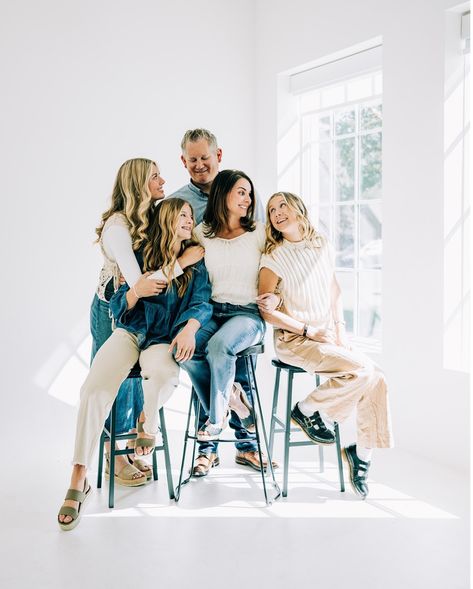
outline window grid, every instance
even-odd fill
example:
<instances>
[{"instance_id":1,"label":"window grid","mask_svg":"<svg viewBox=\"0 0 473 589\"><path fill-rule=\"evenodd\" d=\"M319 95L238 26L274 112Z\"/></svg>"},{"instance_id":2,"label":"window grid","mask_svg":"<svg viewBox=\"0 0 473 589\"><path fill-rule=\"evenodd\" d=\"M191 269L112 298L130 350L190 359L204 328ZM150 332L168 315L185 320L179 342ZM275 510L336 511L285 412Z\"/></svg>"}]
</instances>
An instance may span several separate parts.
<instances>
[{"instance_id":1,"label":"window grid","mask_svg":"<svg viewBox=\"0 0 473 589\"><path fill-rule=\"evenodd\" d=\"M335 227L336 218L340 219L343 207L353 207L353 258L351 267L340 266L337 259L336 268L337 275L343 275L352 277L354 299L353 303L352 330L354 336L360 336L362 318L360 305L362 273L366 278L371 272L374 277L376 270L381 270L382 265L364 268L360 263L362 237L361 232L361 216L363 206L375 207L381 204L382 198L362 198L362 143L364 137L381 133L381 150L382 148L382 110L379 123L368 129L362 129L361 108L373 105L382 105L382 93L375 93L377 72L371 76L372 95L355 100L347 101L347 82L344 86L345 102L329 107L307 109L302 112L301 98L299 101L299 121L300 153L304 155L300 159L300 178L309 185L309 194L304 194L305 200L309 196L307 204L311 216L318 224L322 211L329 224L327 228L330 239L337 249L340 242L339 233L341 226ZM350 199L342 200L342 195L337 193L336 161L337 157L337 141L354 139L353 193ZM320 151L321 145L330 145L330 165L329 198L320 200L319 189L313 174L309 173L306 179L304 169L307 157L314 158L314 147ZM311 134L309 141L305 137L305 131L308 127L308 121L317 116L319 120L323 115L330 116L330 137L321 139L319 130L316 140ZM355 124L352 132L336 135L336 115L350 110L355 110ZM379 316L376 310L371 321L375 322ZM368 341L378 344L372 336ZM346 297L344 303L346 307Z\"/></svg>"}]
</instances>

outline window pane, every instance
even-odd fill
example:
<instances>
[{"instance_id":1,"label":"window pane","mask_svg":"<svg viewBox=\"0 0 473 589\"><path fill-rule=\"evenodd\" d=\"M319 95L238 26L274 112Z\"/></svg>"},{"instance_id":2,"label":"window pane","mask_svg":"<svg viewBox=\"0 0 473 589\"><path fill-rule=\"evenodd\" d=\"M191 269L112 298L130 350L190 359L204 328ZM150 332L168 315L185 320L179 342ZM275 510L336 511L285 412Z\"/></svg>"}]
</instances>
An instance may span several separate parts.
<instances>
[{"instance_id":1,"label":"window pane","mask_svg":"<svg viewBox=\"0 0 473 589\"><path fill-rule=\"evenodd\" d=\"M337 206L335 210L334 228L335 230L336 267L341 267L354 268L354 205L345 205L343 206Z\"/></svg>"},{"instance_id":2,"label":"window pane","mask_svg":"<svg viewBox=\"0 0 473 589\"><path fill-rule=\"evenodd\" d=\"M317 190L319 202L329 202L331 199L331 188L332 166L332 142L324 142L318 144L318 156L316 160L316 170L318 174L318 185Z\"/></svg>"},{"instance_id":3,"label":"window pane","mask_svg":"<svg viewBox=\"0 0 473 589\"><path fill-rule=\"evenodd\" d=\"M335 134L338 135L347 134L351 134L355 132L355 112L354 108L349 110L342 111L335 113Z\"/></svg>"},{"instance_id":4,"label":"window pane","mask_svg":"<svg viewBox=\"0 0 473 589\"><path fill-rule=\"evenodd\" d=\"M382 132L370 134L361 137L360 191L360 198L364 199L381 198L382 178Z\"/></svg>"},{"instance_id":5,"label":"window pane","mask_svg":"<svg viewBox=\"0 0 473 589\"><path fill-rule=\"evenodd\" d=\"M374 87L375 94L381 94L383 89L382 73L380 73L375 76L375 80Z\"/></svg>"},{"instance_id":6,"label":"window pane","mask_svg":"<svg viewBox=\"0 0 473 589\"><path fill-rule=\"evenodd\" d=\"M331 116L326 114L323 115L315 114L313 115L306 115L303 117L302 132L304 147L308 143L325 140L329 140L331 137Z\"/></svg>"},{"instance_id":7,"label":"window pane","mask_svg":"<svg viewBox=\"0 0 473 589\"><path fill-rule=\"evenodd\" d=\"M320 91L311 91L313 92L303 93L300 97L300 102L301 112L306 112L311 110L315 110L320 108Z\"/></svg>"},{"instance_id":8,"label":"window pane","mask_svg":"<svg viewBox=\"0 0 473 589\"><path fill-rule=\"evenodd\" d=\"M302 159L302 195L306 203L330 202L331 198L331 194L332 158L331 159L332 146L331 142L325 142L308 145L304 149Z\"/></svg>"},{"instance_id":9,"label":"window pane","mask_svg":"<svg viewBox=\"0 0 473 589\"><path fill-rule=\"evenodd\" d=\"M343 84L336 86L330 86L322 90L321 94L322 98L322 105L324 108L336 105L345 102L345 87Z\"/></svg>"},{"instance_id":10,"label":"window pane","mask_svg":"<svg viewBox=\"0 0 473 589\"><path fill-rule=\"evenodd\" d=\"M336 200L352 200L354 197L354 182L355 160L355 138L349 138L340 140L335 142L335 196Z\"/></svg>"},{"instance_id":11,"label":"window pane","mask_svg":"<svg viewBox=\"0 0 473 589\"><path fill-rule=\"evenodd\" d=\"M378 104L366 105L361 108L360 119L361 129L362 131L367 130L378 128L382 126L382 106L379 102Z\"/></svg>"},{"instance_id":12,"label":"window pane","mask_svg":"<svg viewBox=\"0 0 473 589\"><path fill-rule=\"evenodd\" d=\"M348 82L347 85L347 100L350 101L358 100L372 96L372 78L373 77L369 76L364 78L357 78Z\"/></svg>"},{"instance_id":13,"label":"window pane","mask_svg":"<svg viewBox=\"0 0 473 589\"><path fill-rule=\"evenodd\" d=\"M327 206L321 206L319 209L319 214L318 221L315 222L315 227L321 232L328 237L330 241L334 241L333 240L331 229L332 225L331 216L331 208Z\"/></svg>"},{"instance_id":14,"label":"window pane","mask_svg":"<svg viewBox=\"0 0 473 589\"><path fill-rule=\"evenodd\" d=\"M359 227L360 243L360 249L359 256L361 268L381 268L382 260L382 228L381 207L381 203L375 203L371 205L360 205Z\"/></svg>"},{"instance_id":15,"label":"window pane","mask_svg":"<svg viewBox=\"0 0 473 589\"><path fill-rule=\"evenodd\" d=\"M344 312L344 319L346 322L346 330L353 334L354 328L354 316L356 296L355 279L355 274L352 272L337 272L336 277L341 289Z\"/></svg>"},{"instance_id":16,"label":"window pane","mask_svg":"<svg viewBox=\"0 0 473 589\"><path fill-rule=\"evenodd\" d=\"M359 273L359 324L358 335L381 340L381 270L363 271Z\"/></svg>"}]
</instances>

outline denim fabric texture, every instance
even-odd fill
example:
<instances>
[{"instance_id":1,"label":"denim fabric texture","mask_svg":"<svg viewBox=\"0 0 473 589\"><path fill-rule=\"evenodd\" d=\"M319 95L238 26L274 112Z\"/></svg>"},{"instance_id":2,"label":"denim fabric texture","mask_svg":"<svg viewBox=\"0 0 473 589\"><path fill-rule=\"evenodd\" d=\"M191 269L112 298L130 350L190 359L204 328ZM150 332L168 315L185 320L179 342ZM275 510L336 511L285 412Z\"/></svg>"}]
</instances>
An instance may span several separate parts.
<instances>
[{"instance_id":1,"label":"denim fabric texture","mask_svg":"<svg viewBox=\"0 0 473 589\"><path fill-rule=\"evenodd\" d=\"M224 416L224 409L227 405L233 382L240 382L248 395L249 390L244 363L236 358L237 353L262 341L265 331L265 324L260 315L256 304L242 305L212 302L213 308L213 318L196 333L196 350L191 360L181 363L181 367L187 371L201 403L199 422L200 427L209 418L212 423L219 423ZM230 425L235 431L235 437L242 441L235 444L239 451L253 451L257 448L254 434L250 434L243 426L239 418L232 411ZM216 452L218 443L214 442L204 442L199 444L199 453Z\"/></svg>"},{"instance_id":2,"label":"denim fabric texture","mask_svg":"<svg viewBox=\"0 0 473 589\"><path fill-rule=\"evenodd\" d=\"M143 394L141 380L140 378L126 379L120 387L116 400L116 429L117 433L124 433L135 427L138 418L143 408ZM100 299L95 295L91 305L90 314L90 326L92 337L92 344L91 363L99 349L112 333L112 328L111 319L109 313L109 303ZM110 426L110 420L108 417L105 424L108 429Z\"/></svg>"},{"instance_id":3,"label":"denim fabric texture","mask_svg":"<svg viewBox=\"0 0 473 589\"><path fill-rule=\"evenodd\" d=\"M211 288L205 264L202 260L194 266L190 282L182 298L178 297L178 290L173 280L169 288L159 295L139 299L136 305L132 309L127 310L126 294L129 289L128 285L123 285L112 297L110 301L110 308L116 321L116 325L137 335L140 349L144 350L152 344L165 343L170 343L191 317L200 322L201 326L205 325L212 317L212 306L209 302Z\"/></svg>"}]
</instances>

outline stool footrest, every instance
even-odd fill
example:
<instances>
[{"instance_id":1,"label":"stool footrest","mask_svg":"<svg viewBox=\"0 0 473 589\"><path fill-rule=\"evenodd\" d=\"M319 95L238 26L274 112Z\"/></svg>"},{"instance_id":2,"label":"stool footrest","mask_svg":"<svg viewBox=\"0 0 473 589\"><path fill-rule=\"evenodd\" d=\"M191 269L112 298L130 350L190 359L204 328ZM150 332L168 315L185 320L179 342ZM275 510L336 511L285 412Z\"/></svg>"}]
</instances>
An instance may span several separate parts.
<instances>
[{"instance_id":1,"label":"stool footrest","mask_svg":"<svg viewBox=\"0 0 473 589\"><path fill-rule=\"evenodd\" d=\"M221 438L213 440L209 440L210 442L223 443L236 443L249 440L253 440L257 438L251 434L249 434L251 435L243 440L235 438L227 439L229 438ZM198 440L197 436L193 435L187 435L187 439ZM201 444L204 440L200 440Z\"/></svg>"},{"instance_id":2,"label":"stool footrest","mask_svg":"<svg viewBox=\"0 0 473 589\"><path fill-rule=\"evenodd\" d=\"M289 446L291 447L298 446L313 446L317 447L321 446L324 447L327 445L317 444L316 442L306 441L296 441L294 442L289 442Z\"/></svg>"}]
</instances>

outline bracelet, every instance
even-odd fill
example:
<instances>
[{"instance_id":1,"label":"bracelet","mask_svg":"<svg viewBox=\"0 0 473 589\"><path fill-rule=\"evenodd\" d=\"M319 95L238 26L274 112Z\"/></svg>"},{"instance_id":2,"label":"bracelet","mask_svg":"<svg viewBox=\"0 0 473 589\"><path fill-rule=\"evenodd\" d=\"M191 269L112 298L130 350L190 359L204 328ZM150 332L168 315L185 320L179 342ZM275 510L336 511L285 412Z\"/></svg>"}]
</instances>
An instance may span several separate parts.
<instances>
[{"instance_id":1,"label":"bracelet","mask_svg":"<svg viewBox=\"0 0 473 589\"><path fill-rule=\"evenodd\" d=\"M307 334L309 326L306 322L303 327L303 329L302 336L305 337L307 336Z\"/></svg>"},{"instance_id":2,"label":"bracelet","mask_svg":"<svg viewBox=\"0 0 473 589\"><path fill-rule=\"evenodd\" d=\"M337 324L346 325L346 322L343 320L338 320L334 321L334 324L337 325Z\"/></svg>"},{"instance_id":3,"label":"bracelet","mask_svg":"<svg viewBox=\"0 0 473 589\"><path fill-rule=\"evenodd\" d=\"M139 299L140 297L137 292L134 285L132 286L132 290L136 297Z\"/></svg>"}]
</instances>

